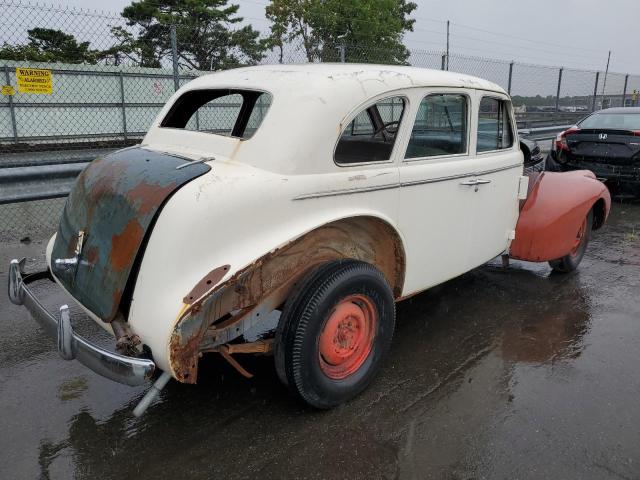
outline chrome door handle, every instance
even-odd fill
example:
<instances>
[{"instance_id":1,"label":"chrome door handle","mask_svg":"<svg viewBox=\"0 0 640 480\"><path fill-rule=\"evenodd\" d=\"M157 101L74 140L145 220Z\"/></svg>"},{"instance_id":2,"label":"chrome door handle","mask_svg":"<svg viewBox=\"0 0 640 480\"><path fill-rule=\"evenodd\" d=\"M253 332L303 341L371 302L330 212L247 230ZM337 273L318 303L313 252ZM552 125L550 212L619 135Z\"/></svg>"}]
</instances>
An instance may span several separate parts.
<instances>
[{"instance_id":1,"label":"chrome door handle","mask_svg":"<svg viewBox=\"0 0 640 480\"><path fill-rule=\"evenodd\" d=\"M479 185L483 185L486 184L491 183L491 180L481 179L472 179L461 182L460 185L467 186L474 186L474 192L478 192L479 188Z\"/></svg>"},{"instance_id":2,"label":"chrome door handle","mask_svg":"<svg viewBox=\"0 0 640 480\"><path fill-rule=\"evenodd\" d=\"M475 186L480 185L487 184L491 183L491 180L481 179L470 179L472 180L467 180L460 183L461 185L468 186Z\"/></svg>"}]
</instances>

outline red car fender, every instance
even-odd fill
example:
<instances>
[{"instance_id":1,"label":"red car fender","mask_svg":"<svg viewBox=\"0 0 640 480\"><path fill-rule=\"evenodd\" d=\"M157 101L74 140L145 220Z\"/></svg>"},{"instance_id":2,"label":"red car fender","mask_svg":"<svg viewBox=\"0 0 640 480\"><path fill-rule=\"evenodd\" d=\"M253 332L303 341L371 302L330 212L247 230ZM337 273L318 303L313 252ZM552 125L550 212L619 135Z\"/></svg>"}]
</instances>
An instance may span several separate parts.
<instances>
[{"instance_id":1,"label":"red car fender","mask_svg":"<svg viewBox=\"0 0 640 480\"><path fill-rule=\"evenodd\" d=\"M596 229L603 225L610 211L611 197L605 185L597 179L591 171L583 170L562 173L544 172L536 177L531 177L528 197L522 206L516 228L515 240L511 243L510 256L517 259L540 262L558 259L570 253L575 243L576 236L584 219L592 208L594 209L594 222L591 228Z\"/></svg>"}]
</instances>

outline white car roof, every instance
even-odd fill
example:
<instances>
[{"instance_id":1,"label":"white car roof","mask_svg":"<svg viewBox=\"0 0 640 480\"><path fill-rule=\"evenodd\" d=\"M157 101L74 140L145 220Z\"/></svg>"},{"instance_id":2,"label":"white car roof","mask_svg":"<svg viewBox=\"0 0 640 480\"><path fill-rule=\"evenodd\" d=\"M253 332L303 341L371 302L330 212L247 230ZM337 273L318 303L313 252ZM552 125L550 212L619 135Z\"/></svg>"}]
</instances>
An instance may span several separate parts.
<instances>
[{"instance_id":1,"label":"white car roof","mask_svg":"<svg viewBox=\"0 0 640 480\"><path fill-rule=\"evenodd\" d=\"M270 65L239 68L201 76L180 88L160 113L143 142L165 151L175 151L187 154L189 150L196 150L201 155L224 157L274 172L310 174L331 171L337 168L333 161L334 147L345 124L370 101L393 95L398 91L419 88L442 87L475 89L507 94L502 88L489 81L458 73L402 66L321 63L298 65ZM245 141L209 133L169 132L159 127L161 120L176 99L187 91L202 89L228 89L267 91L272 95L272 102L261 125L253 137Z\"/></svg>"},{"instance_id":2,"label":"white car roof","mask_svg":"<svg viewBox=\"0 0 640 480\"><path fill-rule=\"evenodd\" d=\"M271 91L276 84L281 89L300 89L300 79L322 84L326 90L337 88L337 82L340 88L350 89L357 98L362 94L362 83L378 83L379 90L392 90L411 86L420 87L455 87L481 89L506 94L505 90L495 83L479 78L459 73L405 66L340 63L319 63L317 64L283 65L278 64L246 67L204 75L189 83L189 89L218 88L221 83L237 86L250 86ZM330 80L332 83L326 83L321 80Z\"/></svg>"}]
</instances>

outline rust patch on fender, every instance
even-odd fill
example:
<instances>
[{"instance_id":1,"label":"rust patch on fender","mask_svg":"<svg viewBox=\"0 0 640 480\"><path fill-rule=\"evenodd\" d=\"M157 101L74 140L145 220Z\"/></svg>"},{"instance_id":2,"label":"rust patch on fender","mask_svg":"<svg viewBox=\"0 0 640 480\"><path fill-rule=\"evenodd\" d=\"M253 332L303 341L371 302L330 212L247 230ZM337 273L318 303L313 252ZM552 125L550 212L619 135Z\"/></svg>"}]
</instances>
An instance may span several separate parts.
<instances>
[{"instance_id":1,"label":"rust patch on fender","mask_svg":"<svg viewBox=\"0 0 640 480\"><path fill-rule=\"evenodd\" d=\"M135 203L140 213L144 215L154 211L157 207L176 187L176 183L173 182L165 186L160 186L143 181L128 193L127 195L130 200Z\"/></svg>"},{"instance_id":2,"label":"rust patch on fender","mask_svg":"<svg viewBox=\"0 0 640 480\"><path fill-rule=\"evenodd\" d=\"M110 255L110 263L114 270L121 271L128 267L133 261L141 241L144 234L144 230L140 224L136 219L132 219L121 233L112 236Z\"/></svg>"},{"instance_id":3,"label":"rust patch on fender","mask_svg":"<svg viewBox=\"0 0 640 480\"><path fill-rule=\"evenodd\" d=\"M88 248L85 254L85 258L86 260L89 264L89 266L92 266L96 264L98 260L99 256L99 252L97 246L93 246Z\"/></svg>"}]
</instances>

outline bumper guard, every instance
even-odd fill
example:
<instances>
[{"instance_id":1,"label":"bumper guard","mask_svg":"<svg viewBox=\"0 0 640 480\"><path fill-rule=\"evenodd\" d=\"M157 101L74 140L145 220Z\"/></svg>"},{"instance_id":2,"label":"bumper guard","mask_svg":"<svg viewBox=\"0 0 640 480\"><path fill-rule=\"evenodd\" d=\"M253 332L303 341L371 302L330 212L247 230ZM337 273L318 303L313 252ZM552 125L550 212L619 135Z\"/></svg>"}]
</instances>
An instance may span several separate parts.
<instances>
[{"instance_id":1,"label":"bumper guard","mask_svg":"<svg viewBox=\"0 0 640 480\"><path fill-rule=\"evenodd\" d=\"M25 275L23 271L25 260L21 261L12 260L10 265L8 289L11 302L17 305L24 305L34 318L49 335L57 339L58 350L62 358L66 360L75 359L87 367L100 375L122 384L133 386L145 384L152 376L155 370L155 364L151 360L120 355L109 351L90 342L74 332L70 320L68 305L63 305L60 309L60 315L59 320L45 308L28 287L29 283L43 279L52 279L48 271Z\"/></svg>"}]
</instances>

